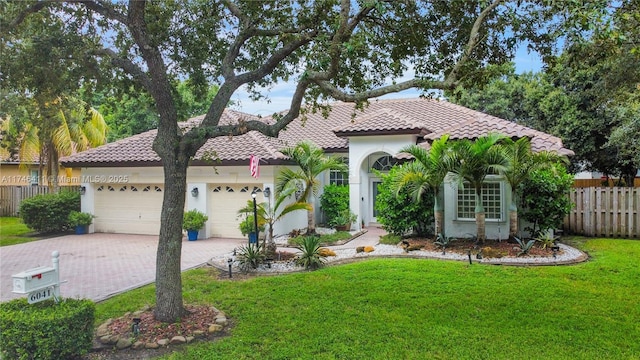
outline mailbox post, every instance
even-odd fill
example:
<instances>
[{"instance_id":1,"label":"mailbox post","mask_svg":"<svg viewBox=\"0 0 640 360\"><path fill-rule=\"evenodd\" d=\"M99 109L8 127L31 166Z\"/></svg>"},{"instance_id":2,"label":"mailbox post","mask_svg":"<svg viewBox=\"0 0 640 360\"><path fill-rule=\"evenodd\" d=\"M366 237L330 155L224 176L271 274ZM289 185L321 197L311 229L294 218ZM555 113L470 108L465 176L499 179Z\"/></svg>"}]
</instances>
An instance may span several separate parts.
<instances>
[{"instance_id":1,"label":"mailbox post","mask_svg":"<svg viewBox=\"0 0 640 360\"><path fill-rule=\"evenodd\" d=\"M52 254L52 259L53 267L40 267L34 268L12 275L13 281L13 293L22 294L27 294L28 303L32 304L52 298L58 303L60 297L59 264L59 252L55 250Z\"/></svg>"}]
</instances>

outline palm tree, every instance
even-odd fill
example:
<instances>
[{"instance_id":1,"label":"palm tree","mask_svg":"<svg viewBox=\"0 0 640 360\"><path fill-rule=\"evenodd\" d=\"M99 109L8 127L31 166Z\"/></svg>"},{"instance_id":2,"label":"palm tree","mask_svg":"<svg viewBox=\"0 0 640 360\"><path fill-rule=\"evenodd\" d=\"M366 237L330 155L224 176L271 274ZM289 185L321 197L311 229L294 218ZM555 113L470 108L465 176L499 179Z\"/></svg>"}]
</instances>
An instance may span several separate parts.
<instances>
[{"instance_id":1,"label":"palm tree","mask_svg":"<svg viewBox=\"0 0 640 360\"><path fill-rule=\"evenodd\" d=\"M268 235L270 252L271 251L275 252L275 243L273 239L273 228L275 223L291 212L299 210L308 210L313 209L311 205L305 202L294 202L287 205L280 210L281 207L290 196L295 193L296 189L295 187L288 187L276 195L275 202L272 207L269 202L263 202L257 205L257 215L259 224L269 224L269 231ZM243 208L238 211L239 214L248 214L253 212L253 201L249 200L246 207ZM263 242L263 249L267 249Z\"/></svg>"},{"instance_id":2,"label":"palm tree","mask_svg":"<svg viewBox=\"0 0 640 360\"><path fill-rule=\"evenodd\" d=\"M517 235L518 227L518 214L517 203L519 192L519 185L527 179L531 171L549 166L554 163L561 162L568 163L568 159L564 156L559 155L553 152L543 151L535 154L531 149L530 138L524 137L514 141L506 138L502 145L509 162L509 167L502 173L510 186L512 194L510 208L510 226L509 233L510 239Z\"/></svg>"},{"instance_id":3,"label":"palm tree","mask_svg":"<svg viewBox=\"0 0 640 360\"><path fill-rule=\"evenodd\" d=\"M502 147L496 145L506 137L503 134L491 133L480 137L473 141L466 139L459 140L454 143L452 156L454 165L450 170L453 174L453 178L462 185L466 182L474 189L475 199L475 218L477 229L477 240L483 243L486 237L485 224L485 213L482 201L482 189L484 181L487 175L503 173L510 165Z\"/></svg>"},{"instance_id":4,"label":"palm tree","mask_svg":"<svg viewBox=\"0 0 640 360\"><path fill-rule=\"evenodd\" d=\"M89 107L82 101L74 98L57 98L52 102L39 102L41 105L34 117L27 122L22 133L18 154L22 162L30 160L30 154L39 154L40 166L40 174L43 174L42 168L46 165L46 173L49 179L49 186L57 191L58 187L59 159L63 156L71 155L74 151L79 152L105 143L107 126L101 114L93 108ZM10 122L4 125L10 128Z\"/></svg>"},{"instance_id":5,"label":"palm tree","mask_svg":"<svg viewBox=\"0 0 640 360\"><path fill-rule=\"evenodd\" d=\"M277 193L283 192L286 188L291 187L298 189L302 189L302 194L297 198L297 202L304 201L309 204L313 204L313 197L317 195L320 183L317 177L325 171L333 169L333 170L348 171L348 166L342 162L339 158L325 156L324 151L309 141L304 141L297 144L296 146L283 149L282 153L287 156L297 164L299 168L297 171L287 168L283 169L278 176L277 180L276 189ZM307 228L307 234L315 234L315 224L313 206L307 212L308 227Z\"/></svg>"},{"instance_id":6,"label":"palm tree","mask_svg":"<svg viewBox=\"0 0 640 360\"><path fill-rule=\"evenodd\" d=\"M441 198L441 186L445 178L451 167L451 148L447 142L449 135L445 135L434 141L429 150L417 145L412 145L399 150L401 152L413 155L414 161L407 163L401 167L396 178L392 181L397 195L404 186L408 189L415 201L420 201L424 193L429 189L433 190L434 202L435 234L443 233L444 213L443 202Z\"/></svg>"}]
</instances>

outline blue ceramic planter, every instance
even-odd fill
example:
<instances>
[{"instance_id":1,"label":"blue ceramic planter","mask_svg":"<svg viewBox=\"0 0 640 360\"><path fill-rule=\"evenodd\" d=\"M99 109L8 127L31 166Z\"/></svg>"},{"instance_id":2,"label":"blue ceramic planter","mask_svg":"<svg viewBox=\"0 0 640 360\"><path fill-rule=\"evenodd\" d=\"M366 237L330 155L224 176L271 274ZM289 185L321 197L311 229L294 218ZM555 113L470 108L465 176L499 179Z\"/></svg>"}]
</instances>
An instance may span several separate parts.
<instances>
[{"instance_id":1,"label":"blue ceramic planter","mask_svg":"<svg viewBox=\"0 0 640 360\"><path fill-rule=\"evenodd\" d=\"M187 236L189 241L193 241L197 240L198 236L198 234L199 230L187 230Z\"/></svg>"}]
</instances>

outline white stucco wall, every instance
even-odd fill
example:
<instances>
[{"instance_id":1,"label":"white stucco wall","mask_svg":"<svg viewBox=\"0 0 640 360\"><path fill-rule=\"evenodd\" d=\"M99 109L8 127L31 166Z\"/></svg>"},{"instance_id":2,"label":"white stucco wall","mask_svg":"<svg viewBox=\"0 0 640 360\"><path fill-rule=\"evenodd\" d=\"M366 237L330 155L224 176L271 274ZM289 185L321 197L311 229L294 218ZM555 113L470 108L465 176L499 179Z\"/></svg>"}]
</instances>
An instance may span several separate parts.
<instances>
[{"instance_id":1,"label":"white stucco wall","mask_svg":"<svg viewBox=\"0 0 640 360\"><path fill-rule=\"evenodd\" d=\"M470 238L476 234L476 225L474 220L458 220L456 215L457 209L457 187L460 185L456 182L452 181L451 177L447 177L444 186L444 197L445 217L444 221L445 233L446 237ZM502 218L500 221L494 220L487 220L485 224L487 239L496 239L507 240L509 232L509 208L511 201L511 194L510 187L502 180ZM500 179L495 177L488 177L487 180Z\"/></svg>"},{"instance_id":2,"label":"white stucco wall","mask_svg":"<svg viewBox=\"0 0 640 360\"><path fill-rule=\"evenodd\" d=\"M350 209L359 217L352 228L360 230L362 221L366 224L373 221L372 196L373 190L371 186L371 179L376 177L375 174L368 172L369 168L368 159L369 155L379 152L395 155L404 147L416 143L416 136L412 135L391 135L387 136L362 136L349 138L349 173L350 195Z\"/></svg>"}]
</instances>

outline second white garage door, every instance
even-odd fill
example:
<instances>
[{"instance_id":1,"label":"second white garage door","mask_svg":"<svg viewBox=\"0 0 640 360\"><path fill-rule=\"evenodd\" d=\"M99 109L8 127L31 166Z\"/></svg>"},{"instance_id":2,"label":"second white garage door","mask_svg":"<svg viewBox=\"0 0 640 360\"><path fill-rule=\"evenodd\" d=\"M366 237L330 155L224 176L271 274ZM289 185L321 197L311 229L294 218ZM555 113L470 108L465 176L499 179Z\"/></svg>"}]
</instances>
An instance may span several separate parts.
<instances>
[{"instance_id":1,"label":"second white garage door","mask_svg":"<svg viewBox=\"0 0 640 360\"><path fill-rule=\"evenodd\" d=\"M257 204L264 201L262 189L254 185L244 184L230 184L228 185L211 185L208 190L210 195L209 208L209 219L210 233L212 237L242 238L243 237L239 229L239 224L244 217L238 215L238 210L246 206L248 200L252 200L251 194L254 190L258 194L256 198Z\"/></svg>"}]
</instances>

